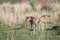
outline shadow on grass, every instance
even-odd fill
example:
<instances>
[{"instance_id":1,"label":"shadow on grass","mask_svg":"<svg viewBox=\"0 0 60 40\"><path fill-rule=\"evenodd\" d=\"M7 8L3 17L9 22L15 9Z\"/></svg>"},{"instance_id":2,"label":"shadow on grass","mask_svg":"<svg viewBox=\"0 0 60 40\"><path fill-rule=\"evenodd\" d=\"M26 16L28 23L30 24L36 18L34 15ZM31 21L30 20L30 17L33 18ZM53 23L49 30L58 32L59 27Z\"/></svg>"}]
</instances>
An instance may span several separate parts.
<instances>
[{"instance_id":1,"label":"shadow on grass","mask_svg":"<svg viewBox=\"0 0 60 40\"><path fill-rule=\"evenodd\" d=\"M12 30L20 30L22 28L15 28Z\"/></svg>"}]
</instances>

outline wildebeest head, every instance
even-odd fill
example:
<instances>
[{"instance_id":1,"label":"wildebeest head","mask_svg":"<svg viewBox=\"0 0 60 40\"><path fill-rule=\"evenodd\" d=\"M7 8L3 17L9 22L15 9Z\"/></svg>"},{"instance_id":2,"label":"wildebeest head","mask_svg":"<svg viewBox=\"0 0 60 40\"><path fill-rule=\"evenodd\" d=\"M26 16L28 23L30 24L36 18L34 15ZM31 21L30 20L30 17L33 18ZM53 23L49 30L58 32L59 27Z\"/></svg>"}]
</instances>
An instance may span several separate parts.
<instances>
[{"instance_id":1,"label":"wildebeest head","mask_svg":"<svg viewBox=\"0 0 60 40\"><path fill-rule=\"evenodd\" d=\"M35 18L31 16L27 16L25 21L33 20Z\"/></svg>"}]
</instances>

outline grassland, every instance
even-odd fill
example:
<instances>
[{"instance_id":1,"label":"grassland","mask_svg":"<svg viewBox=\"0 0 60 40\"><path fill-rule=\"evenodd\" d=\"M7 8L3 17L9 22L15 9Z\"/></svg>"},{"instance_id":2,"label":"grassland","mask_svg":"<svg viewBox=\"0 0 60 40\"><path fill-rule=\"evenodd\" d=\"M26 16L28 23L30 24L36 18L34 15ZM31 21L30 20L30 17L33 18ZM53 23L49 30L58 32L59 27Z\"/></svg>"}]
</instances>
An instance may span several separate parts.
<instances>
[{"instance_id":1,"label":"grassland","mask_svg":"<svg viewBox=\"0 0 60 40\"><path fill-rule=\"evenodd\" d=\"M0 40L56 40L60 40L60 35L56 35L58 32L55 30L44 30L43 34L42 35L42 31L38 30L36 34L32 34L30 30L29 32L29 29L18 29L18 27L16 28L8 28L10 29L5 28L0 25ZM51 23L52 24L48 24L47 28L48 26L48 29L53 27L55 25ZM7 38L7 34L9 34L8 37L8 39Z\"/></svg>"},{"instance_id":2,"label":"grassland","mask_svg":"<svg viewBox=\"0 0 60 40\"><path fill-rule=\"evenodd\" d=\"M29 27L31 26L28 26L28 28L22 28L21 30L20 27L21 25L19 25L17 24L17 25L13 26L12 27L8 28L5 27L3 24L0 24L0 40L60 40L60 35L57 35L57 34L60 34L60 28L59 28L59 30L46 30L44 29L44 31L43 32L40 30L38 28L36 29L36 32L34 33L34 30L32 34L32 31L29 31L30 28ZM60 27L60 18L59 21L57 20L57 22L53 20L51 20L51 22L47 24L46 28L47 27L47 29L51 29L53 26L58 25ZM21 0L0 0L0 3L2 3L3 1L6 1L7 2L7 1L11 1L13 3ZM40 26L37 26L37 27L40 27ZM60 1L60 0L59 0ZM33 33L34 33L34 34Z\"/></svg>"}]
</instances>

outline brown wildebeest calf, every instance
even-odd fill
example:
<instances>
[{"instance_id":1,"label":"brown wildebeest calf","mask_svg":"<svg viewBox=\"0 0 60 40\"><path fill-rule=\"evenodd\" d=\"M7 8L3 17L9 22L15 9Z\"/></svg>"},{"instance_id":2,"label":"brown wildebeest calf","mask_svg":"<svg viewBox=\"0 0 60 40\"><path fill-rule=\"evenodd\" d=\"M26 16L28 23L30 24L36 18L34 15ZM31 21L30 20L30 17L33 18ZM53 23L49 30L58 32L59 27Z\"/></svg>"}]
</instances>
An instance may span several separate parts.
<instances>
[{"instance_id":1,"label":"brown wildebeest calf","mask_svg":"<svg viewBox=\"0 0 60 40\"><path fill-rule=\"evenodd\" d=\"M41 25L41 29L44 30L45 27L43 26L46 26L47 23L50 19L50 15L42 15L39 19L38 23L42 24L43 22L43 25Z\"/></svg>"},{"instance_id":2,"label":"brown wildebeest calf","mask_svg":"<svg viewBox=\"0 0 60 40\"><path fill-rule=\"evenodd\" d=\"M32 16L27 16L25 21L30 23L31 26L31 30L30 31L34 30L33 29L33 24L36 28L37 24L36 23L36 18Z\"/></svg>"},{"instance_id":3,"label":"brown wildebeest calf","mask_svg":"<svg viewBox=\"0 0 60 40\"><path fill-rule=\"evenodd\" d=\"M49 19L50 21L50 15L43 15L39 18L39 22L40 21L44 23L46 23Z\"/></svg>"}]
</instances>

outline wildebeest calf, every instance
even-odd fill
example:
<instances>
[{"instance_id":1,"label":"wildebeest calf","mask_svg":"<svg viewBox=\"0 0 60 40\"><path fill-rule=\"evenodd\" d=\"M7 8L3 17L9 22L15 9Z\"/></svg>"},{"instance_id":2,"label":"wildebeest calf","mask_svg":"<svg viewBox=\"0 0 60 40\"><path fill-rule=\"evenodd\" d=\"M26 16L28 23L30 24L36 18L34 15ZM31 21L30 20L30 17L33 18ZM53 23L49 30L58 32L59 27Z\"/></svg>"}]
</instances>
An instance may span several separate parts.
<instances>
[{"instance_id":1,"label":"wildebeest calf","mask_svg":"<svg viewBox=\"0 0 60 40\"><path fill-rule=\"evenodd\" d=\"M36 24L34 20L35 18L31 16L27 16L25 21L30 23L31 27L31 30L29 31L33 31L33 25L37 26L36 25Z\"/></svg>"}]
</instances>

